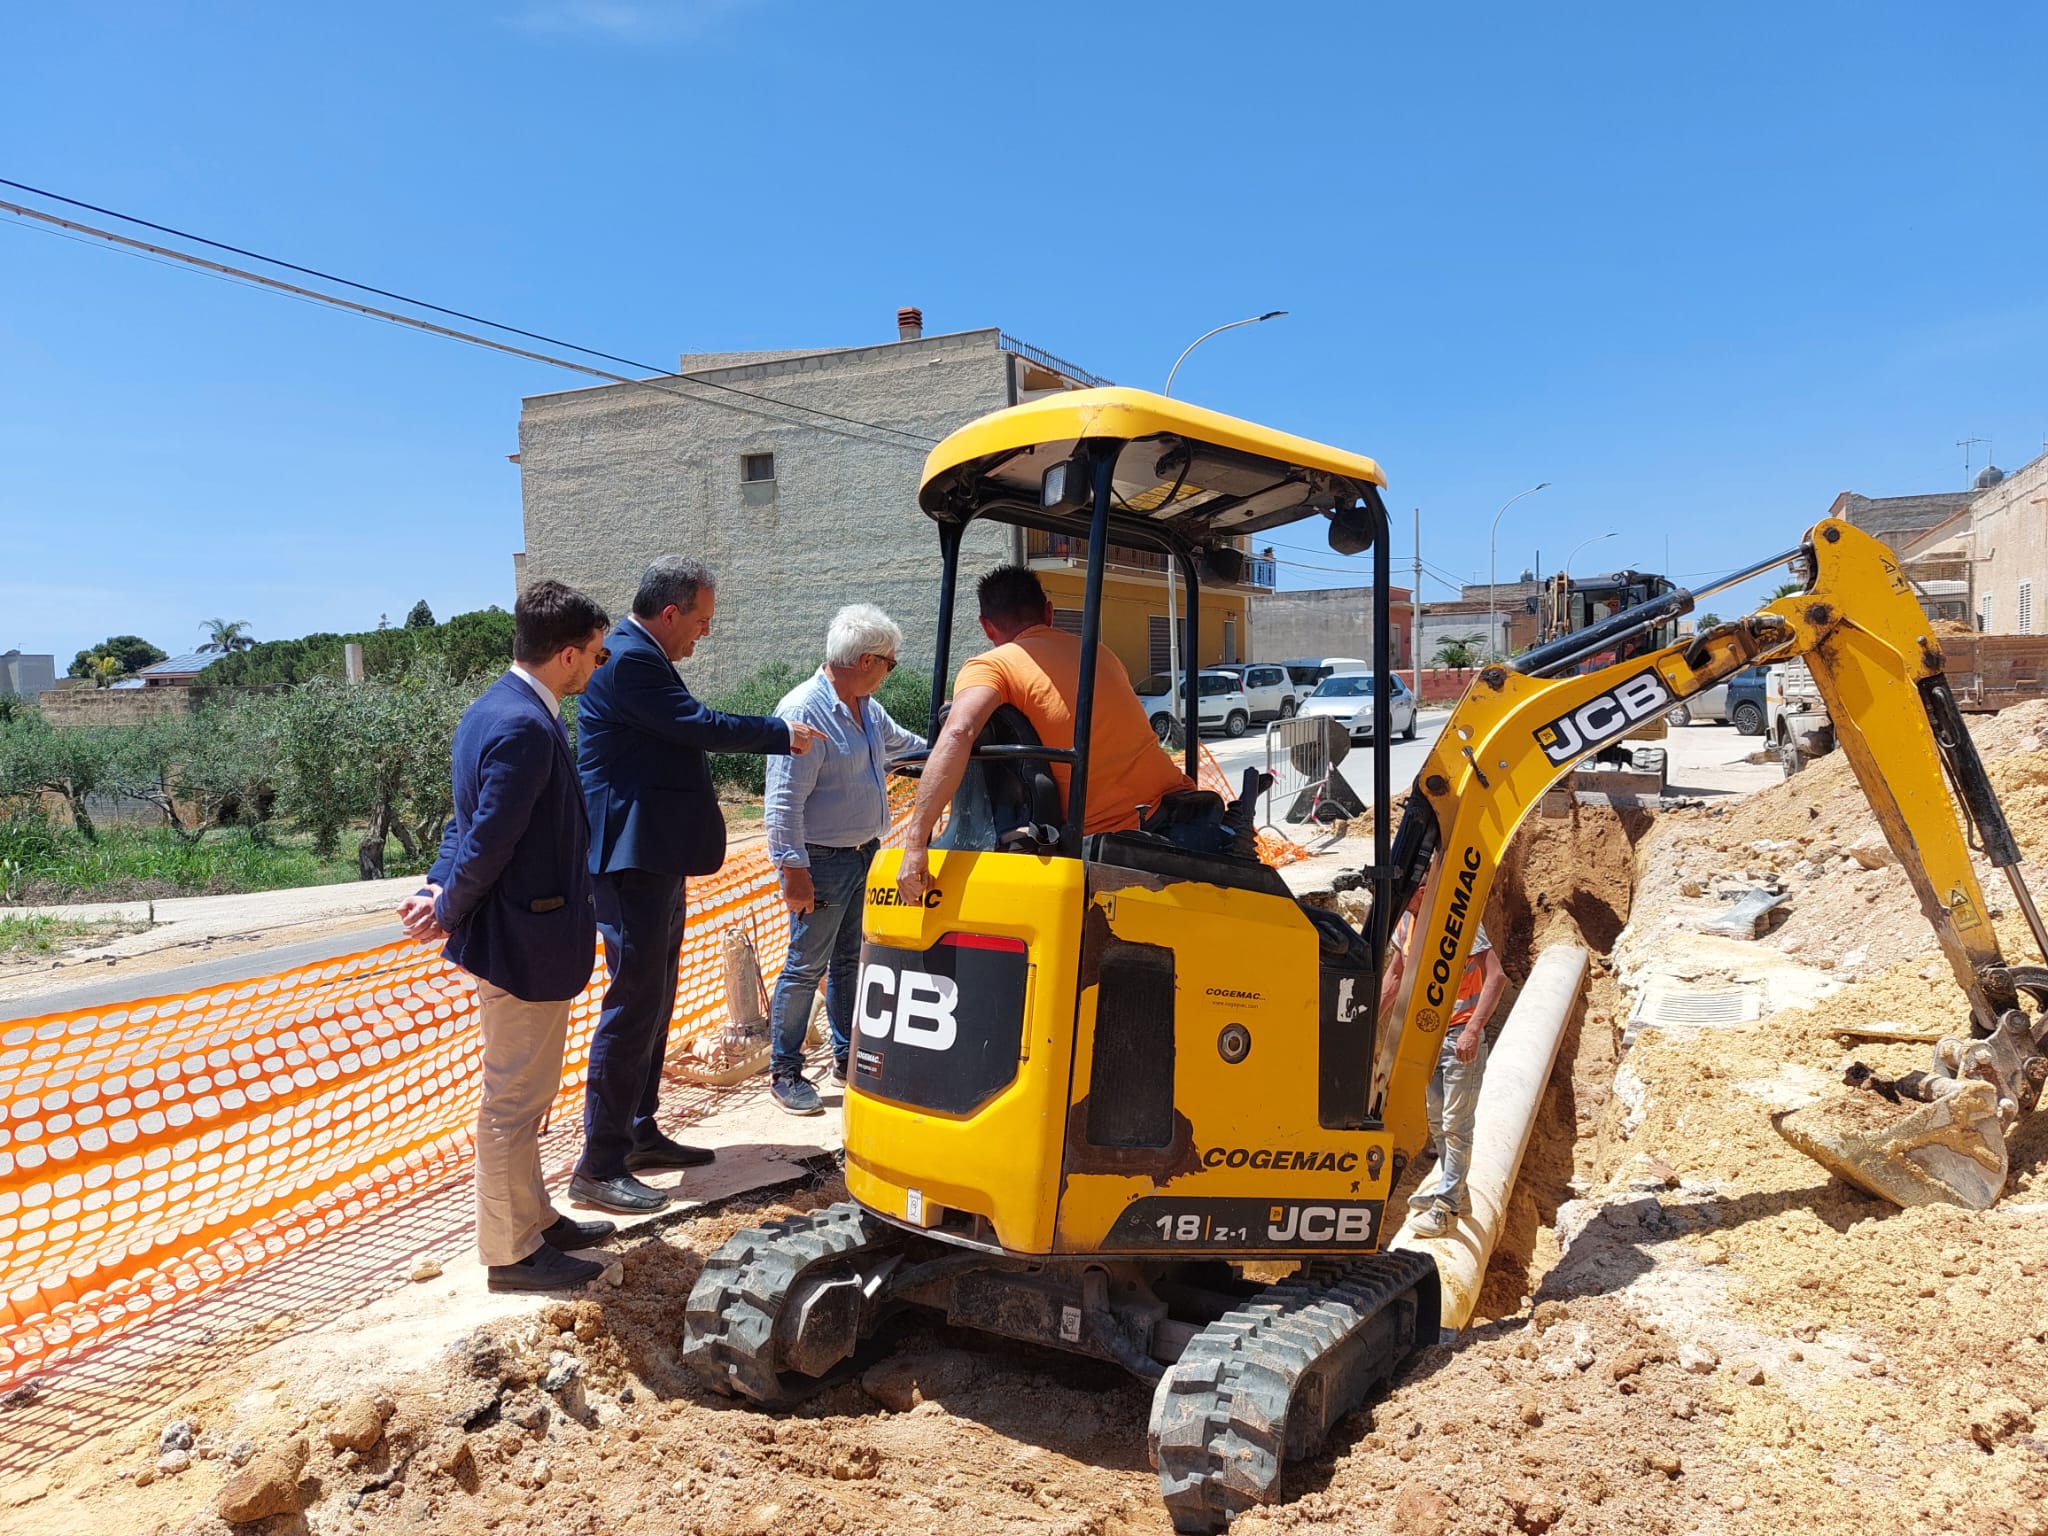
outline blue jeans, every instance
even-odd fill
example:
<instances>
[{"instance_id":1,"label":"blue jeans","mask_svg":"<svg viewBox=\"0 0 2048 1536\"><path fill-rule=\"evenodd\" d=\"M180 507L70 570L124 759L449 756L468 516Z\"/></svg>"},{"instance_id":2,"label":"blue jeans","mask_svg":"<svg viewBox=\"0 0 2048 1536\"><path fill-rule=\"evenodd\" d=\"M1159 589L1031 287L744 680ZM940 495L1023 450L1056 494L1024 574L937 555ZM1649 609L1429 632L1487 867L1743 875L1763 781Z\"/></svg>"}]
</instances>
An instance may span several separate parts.
<instances>
[{"instance_id":1,"label":"blue jeans","mask_svg":"<svg viewBox=\"0 0 2048 1536\"><path fill-rule=\"evenodd\" d=\"M816 902L809 913L792 914L788 956L774 990L771 1007L772 1077L777 1080L801 1074L804 1042L819 978L826 979L826 1002L834 1060L844 1064L848 1056L862 939L861 924L866 876L880 843L871 841L857 848L806 845Z\"/></svg>"},{"instance_id":2,"label":"blue jeans","mask_svg":"<svg viewBox=\"0 0 2048 1536\"><path fill-rule=\"evenodd\" d=\"M1436 1067L1427 1089L1426 1106L1429 1127L1438 1142L1439 1157L1437 1165L1409 1199L1410 1208L1422 1211L1440 1200L1459 1215L1470 1214L1470 1201L1466 1186L1470 1166L1478 1100L1487 1051L1483 1037L1477 1054L1470 1063L1457 1061L1453 1044L1466 1026L1459 1024L1447 1027Z\"/></svg>"}]
</instances>

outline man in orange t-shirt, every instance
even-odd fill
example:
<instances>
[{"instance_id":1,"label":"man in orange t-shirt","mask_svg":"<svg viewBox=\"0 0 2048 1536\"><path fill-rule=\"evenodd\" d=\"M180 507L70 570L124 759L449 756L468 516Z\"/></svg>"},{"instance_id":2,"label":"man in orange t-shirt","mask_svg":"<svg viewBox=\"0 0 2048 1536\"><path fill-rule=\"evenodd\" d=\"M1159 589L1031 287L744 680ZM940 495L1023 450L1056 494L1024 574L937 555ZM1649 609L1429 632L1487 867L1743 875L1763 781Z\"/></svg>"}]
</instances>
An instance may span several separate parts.
<instances>
[{"instance_id":1,"label":"man in orange t-shirt","mask_svg":"<svg viewBox=\"0 0 2048 1536\"><path fill-rule=\"evenodd\" d=\"M907 900L920 900L931 887L927 856L931 832L962 781L975 739L998 706L1014 705L1030 722L1045 747L1072 748L1081 663L1080 637L1052 628L1053 608L1035 574L1020 566L1004 566L982 578L977 589L983 631L996 648L963 664L957 676L951 710L935 741L917 793L897 886ZM1141 806L1156 806L1166 794L1195 787L1159 744L1123 665L1107 648L1098 647L1087 787L1086 834L1131 829L1138 825ZM1064 802L1069 776L1066 765L1052 766Z\"/></svg>"}]
</instances>

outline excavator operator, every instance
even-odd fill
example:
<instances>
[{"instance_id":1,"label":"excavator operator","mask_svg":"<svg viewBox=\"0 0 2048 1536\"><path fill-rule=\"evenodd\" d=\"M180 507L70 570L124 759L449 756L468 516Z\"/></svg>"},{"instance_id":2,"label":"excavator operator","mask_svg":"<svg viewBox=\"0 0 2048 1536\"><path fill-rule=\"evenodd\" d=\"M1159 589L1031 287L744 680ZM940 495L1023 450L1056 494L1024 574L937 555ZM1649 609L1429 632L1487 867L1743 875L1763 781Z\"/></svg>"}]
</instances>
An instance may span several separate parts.
<instances>
[{"instance_id":1,"label":"excavator operator","mask_svg":"<svg viewBox=\"0 0 2048 1536\"><path fill-rule=\"evenodd\" d=\"M1010 564L987 573L977 585L981 627L995 649L964 662L957 675L951 708L935 740L916 795L897 885L905 901L919 904L933 885L928 866L929 839L960 784L977 737L998 707L1011 704L1025 716L1044 746L1067 749L1074 745L1074 713L1081 673L1080 637L1053 627L1053 607L1035 573ZM1137 828L1142 806L1156 806L1165 795L1195 787L1159 744L1122 663L1105 647L1099 647L1089 753L1086 834ZM1068 767L1058 763L1051 768L1063 802L1068 788Z\"/></svg>"}]
</instances>

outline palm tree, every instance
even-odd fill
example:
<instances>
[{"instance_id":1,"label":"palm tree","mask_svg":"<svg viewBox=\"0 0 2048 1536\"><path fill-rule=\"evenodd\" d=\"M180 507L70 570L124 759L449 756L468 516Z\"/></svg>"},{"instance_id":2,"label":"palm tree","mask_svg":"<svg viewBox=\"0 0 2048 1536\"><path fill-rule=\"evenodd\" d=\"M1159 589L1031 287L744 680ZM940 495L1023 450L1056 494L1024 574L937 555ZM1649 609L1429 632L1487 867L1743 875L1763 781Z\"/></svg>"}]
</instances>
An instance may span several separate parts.
<instances>
[{"instance_id":1,"label":"palm tree","mask_svg":"<svg viewBox=\"0 0 2048 1536\"><path fill-rule=\"evenodd\" d=\"M1469 636L1448 638L1439 645L1433 659L1437 665L1462 671L1471 667L1478 658L1477 648L1483 637L1477 633Z\"/></svg>"},{"instance_id":2,"label":"palm tree","mask_svg":"<svg viewBox=\"0 0 2048 1536\"><path fill-rule=\"evenodd\" d=\"M91 675L95 688L102 689L109 688L124 672L120 659L112 654L103 653L90 658Z\"/></svg>"},{"instance_id":3,"label":"palm tree","mask_svg":"<svg viewBox=\"0 0 2048 1536\"><path fill-rule=\"evenodd\" d=\"M200 653L215 653L226 655L248 650L257 643L248 632L248 621L225 621L215 618L203 622L201 627L209 632L209 640L198 648Z\"/></svg>"},{"instance_id":4,"label":"palm tree","mask_svg":"<svg viewBox=\"0 0 2048 1536\"><path fill-rule=\"evenodd\" d=\"M1788 596L1801 594L1806 590L1803 582L1791 581L1780 584L1769 594L1772 601Z\"/></svg>"}]
</instances>

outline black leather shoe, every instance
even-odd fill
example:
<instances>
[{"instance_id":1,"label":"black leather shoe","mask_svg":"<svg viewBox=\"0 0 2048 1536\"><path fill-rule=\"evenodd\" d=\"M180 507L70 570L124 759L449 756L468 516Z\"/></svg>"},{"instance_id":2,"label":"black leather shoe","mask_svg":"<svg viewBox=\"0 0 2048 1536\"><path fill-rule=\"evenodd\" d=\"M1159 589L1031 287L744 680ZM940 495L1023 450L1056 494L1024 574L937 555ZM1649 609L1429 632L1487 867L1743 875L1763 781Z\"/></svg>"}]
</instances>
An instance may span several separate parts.
<instances>
[{"instance_id":1,"label":"black leather shoe","mask_svg":"<svg viewBox=\"0 0 2048 1536\"><path fill-rule=\"evenodd\" d=\"M540 1248L515 1264L487 1267L487 1288L493 1292L534 1292L578 1288L600 1278L604 1272L603 1264L572 1257L544 1241Z\"/></svg>"},{"instance_id":2,"label":"black leather shoe","mask_svg":"<svg viewBox=\"0 0 2048 1536\"><path fill-rule=\"evenodd\" d=\"M606 1210L628 1215L640 1215L661 1210L669 1204L670 1196L664 1191L651 1187L627 1174L603 1180L577 1174L572 1176L568 1192L572 1199Z\"/></svg>"},{"instance_id":3,"label":"black leather shoe","mask_svg":"<svg viewBox=\"0 0 2048 1536\"><path fill-rule=\"evenodd\" d=\"M578 1249L591 1247L614 1236L618 1230L617 1223L607 1220L580 1221L558 1213L556 1219L542 1234L544 1242L566 1253Z\"/></svg>"},{"instance_id":4,"label":"black leather shoe","mask_svg":"<svg viewBox=\"0 0 2048 1536\"><path fill-rule=\"evenodd\" d=\"M663 1136L657 1136L654 1140L635 1147L625 1158L626 1167L633 1171L652 1169L678 1169L710 1164L715 1158L714 1150L681 1144Z\"/></svg>"}]
</instances>

